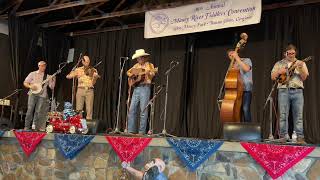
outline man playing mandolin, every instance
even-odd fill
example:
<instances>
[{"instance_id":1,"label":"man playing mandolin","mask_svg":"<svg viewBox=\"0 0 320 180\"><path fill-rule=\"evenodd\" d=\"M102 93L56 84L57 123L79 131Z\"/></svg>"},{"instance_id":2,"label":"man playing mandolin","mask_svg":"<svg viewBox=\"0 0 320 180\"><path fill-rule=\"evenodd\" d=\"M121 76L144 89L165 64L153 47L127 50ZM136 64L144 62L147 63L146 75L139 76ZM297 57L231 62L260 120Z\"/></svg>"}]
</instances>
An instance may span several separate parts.
<instances>
[{"instance_id":1,"label":"man playing mandolin","mask_svg":"<svg viewBox=\"0 0 320 180\"><path fill-rule=\"evenodd\" d=\"M274 66L271 72L271 80L277 80L282 75L289 74L289 69L293 69L293 73L291 77L288 77L288 81L284 83L278 83L278 103L280 114L280 137L283 142L289 141L288 128L288 124L289 108L292 107L292 115L294 126L294 131L292 137L292 142L305 143L304 139L303 126L303 108L304 104L303 89L303 82L309 74L306 64L302 61L296 59L296 47L290 44L286 48L285 54L285 58L277 62Z\"/></svg>"},{"instance_id":2,"label":"man playing mandolin","mask_svg":"<svg viewBox=\"0 0 320 180\"><path fill-rule=\"evenodd\" d=\"M47 74L45 74L46 66L46 62L41 60L38 64L38 70L30 73L29 74L26 78L24 82L24 86L30 90L28 94L29 94L28 101L28 107L25 120L25 125L24 129L29 130L33 119L33 121L35 125L36 130L44 131L45 125L46 108L47 98L48 97L47 93L47 89L48 85L52 90L54 88L55 84L55 77L47 76ZM31 92L33 91L39 91L42 86L42 91L41 91L37 94ZM40 84L47 79L49 79L48 83L42 84L44 85ZM38 84L42 85L39 88L37 85Z\"/></svg>"},{"instance_id":3,"label":"man playing mandolin","mask_svg":"<svg viewBox=\"0 0 320 180\"><path fill-rule=\"evenodd\" d=\"M251 113L250 109L252 96L252 88L253 84L252 75L252 63L250 58L240 58L237 52L233 50L229 50L228 49L227 54L230 60L234 59L235 61L233 68L238 69L240 69L241 78L242 78L244 85L242 103L242 110L243 118L244 122L251 122Z\"/></svg>"},{"instance_id":4,"label":"man playing mandolin","mask_svg":"<svg viewBox=\"0 0 320 180\"><path fill-rule=\"evenodd\" d=\"M148 62L150 54L146 53L144 49L140 49L135 51L135 53L132 57L132 59L137 59L138 63L135 64L132 68L127 71L127 74L129 78L129 90L131 85L135 87L133 92L131 101L128 114L128 133L135 133L137 129L135 126L136 124L136 117L138 109L140 109L140 119L139 134L146 134L146 128L148 116L148 111L144 109L148 103L150 96L151 86L151 82L157 70L152 63Z\"/></svg>"},{"instance_id":5,"label":"man playing mandolin","mask_svg":"<svg viewBox=\"0 0 320 180\"><path fill-rule=\"evenodd\" d=\"M90 64L90 60L89 56L83 56L82 62L83 66L81 67L76 68L75 70L70 72L66 77L67 79L78 78L78 83L76 95L76 110L78 111L82 111L85 103L86 109L86 119L88 120L92 120L93 109L94 95L94 86L96 82L96 80L100 77L98 74L97 70L94 68L89 66Z\"/></svg>"}]
</instances>

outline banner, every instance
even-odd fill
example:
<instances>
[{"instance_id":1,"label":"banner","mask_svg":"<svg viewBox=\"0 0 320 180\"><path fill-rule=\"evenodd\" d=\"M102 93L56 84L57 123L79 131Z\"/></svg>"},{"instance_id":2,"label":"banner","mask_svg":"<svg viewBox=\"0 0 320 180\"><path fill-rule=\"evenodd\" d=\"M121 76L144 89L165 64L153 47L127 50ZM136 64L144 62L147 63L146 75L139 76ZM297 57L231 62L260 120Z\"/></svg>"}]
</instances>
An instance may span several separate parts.
<instances>
[{"instance_id":1,"label":"banner","mask_svg":"<svg viewBox=\"0 0 320 180\"><path fill-rule=\"evenodd\" d=\"M93 135L88 135L70 134L55 134L54 137L55 137L54 142L56 148L62 153L64 157L71 160L87 146L95 136Z\"/></svg>"},{"instance_id":2,"label":"banner","mask_svg":"<svg viewBox=\"0 0 320 180\"><path fill-rule=\"evenodd\" d=\"M216 152L223 143L224 142L212 140L187 139L183 138L168 138L167 140L169 144L173 147L175 151L178 156L186 165L191 171L194 171L205 161L214 153Z\"/></svg>"},{"instance_id":3,"label":"banner","mask_svg":"<svg viewBox=\"0 0 320 180\"><path fill-rule=\"evenodd\" d=\"M299 146L291 146L281 145L267 144L249 143L241 142L241 144L254 159L264 168L273 179L275 179L281 176L289 169L305 157L315 149L315 147Z\"/></svg>"},{"instance_id":4,"label":"banner","mask_svg":"<svg viewBox=\"0 0 320 180\"><path fill-rule=\"evenodd\" d=\"M127 162L131 162L143 151L145 147L147 147L150 142L153 139L149 138L123 137L109 136L105 136L107 140L111 145L114 150L121 160L122 161Z\"/></svg>"},{"instance_id":5,"label":"banner","mask_svg":"<svg viewBox=\"0 0 320 180\"><path fill-rule=\"evenodd\" d=\"M164 9L145 12L145 21L144 38L152 38L183 34L213 30L247 25L260 23L262 9L261 4L261 0L214 0L209 2L195 4L174 8Z\"/></svg>"},{"instance_id":6,"label":"banner","mask_svg":"<svg viewBox=\"0 0 320 180\"><path fill-rule=\"evenodd\" d=\"M46 135L46 133L41 132L37 132L19 131L13 131L17 139L20 144L20 145L27 156L31 156L30 155L35 149L41 141Z\"/></svg>"}]
</instances>

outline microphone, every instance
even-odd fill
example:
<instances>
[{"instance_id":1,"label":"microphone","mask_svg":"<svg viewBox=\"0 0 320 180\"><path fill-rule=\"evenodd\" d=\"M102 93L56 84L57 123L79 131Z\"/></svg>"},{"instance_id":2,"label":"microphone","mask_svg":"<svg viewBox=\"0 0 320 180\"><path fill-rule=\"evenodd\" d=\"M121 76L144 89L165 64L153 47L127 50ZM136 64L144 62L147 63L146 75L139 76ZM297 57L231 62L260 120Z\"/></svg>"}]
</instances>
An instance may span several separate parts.
<instances>
[{"instance_id":1,"label":"microphone","mask_svg":"<svg viewBox=\"0 0 320 180\"><path fill-rule=\"evenodd\" d=\"M180 64L180 62L178 61L171 61L170 65L171 64L173 64L175 66Z\"/></svg>"},{"instance_id":2,"label":"microphone","mask_svg":"<svg viewBox=\"0 0 320 180\"><path fill-rule=\"evenodd\" d=\"M121 57L122 59L129 60L129 57Z\"/></svg>"}]
</instances>

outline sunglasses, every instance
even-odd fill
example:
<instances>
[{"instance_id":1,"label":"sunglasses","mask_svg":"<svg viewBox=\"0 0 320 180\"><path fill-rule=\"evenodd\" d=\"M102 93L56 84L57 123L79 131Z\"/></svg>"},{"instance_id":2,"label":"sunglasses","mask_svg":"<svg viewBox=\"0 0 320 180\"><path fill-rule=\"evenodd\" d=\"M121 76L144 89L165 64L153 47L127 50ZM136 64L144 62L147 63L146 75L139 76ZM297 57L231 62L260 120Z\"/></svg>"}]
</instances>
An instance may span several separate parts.
<instances>
[{"instance_id":1,"label":"sunglasses","mask_svg":"<svg viewBox=\"0 0 320 180\"><path fill-rule=\"evenodd\" d=\"M294 55L296 53L294 52L290 52L292 53L287 53L287 55Z\"/></svg>"}]
</instances>

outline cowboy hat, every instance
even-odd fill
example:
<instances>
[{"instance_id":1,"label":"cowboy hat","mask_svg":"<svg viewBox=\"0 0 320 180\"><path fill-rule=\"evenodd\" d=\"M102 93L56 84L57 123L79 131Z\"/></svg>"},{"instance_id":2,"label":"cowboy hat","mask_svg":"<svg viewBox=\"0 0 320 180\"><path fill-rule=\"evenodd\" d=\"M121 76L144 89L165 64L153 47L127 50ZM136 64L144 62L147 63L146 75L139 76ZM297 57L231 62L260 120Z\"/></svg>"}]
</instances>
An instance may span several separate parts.
<instances>
[{"instance_id":1,"label":"cowboy hat","mask_svg":"<svg viewBox=\"0 0 320 180\"><path fill-rule=\"evenodd\" d=\"M139 49L135 51L135 54L133 54L132 59L135 59L139 57L145 56L149 56L151 54L146 53L144 49Z\"/></svg>"}]
</instances>

